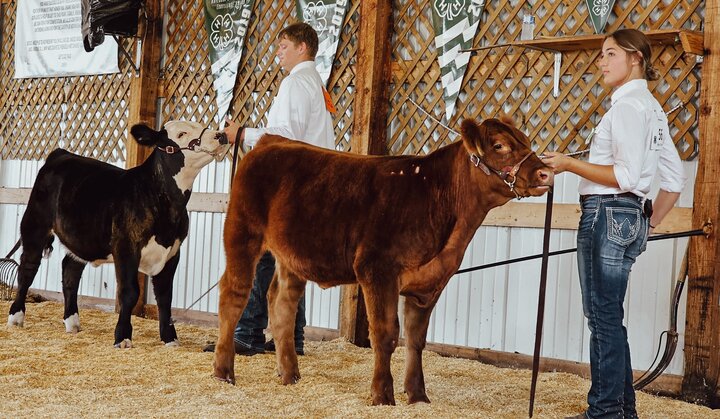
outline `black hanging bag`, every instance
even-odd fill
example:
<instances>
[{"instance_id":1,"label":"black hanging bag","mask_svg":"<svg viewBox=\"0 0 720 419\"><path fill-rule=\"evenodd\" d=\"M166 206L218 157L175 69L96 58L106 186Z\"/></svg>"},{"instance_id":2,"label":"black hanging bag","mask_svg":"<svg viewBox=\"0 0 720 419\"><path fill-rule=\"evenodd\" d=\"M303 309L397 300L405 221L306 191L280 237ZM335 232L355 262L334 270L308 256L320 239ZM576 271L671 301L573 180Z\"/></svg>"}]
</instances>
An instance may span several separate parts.
<instances>
[{"instance_id":1,"label":"black hanging bag","mask_svg":"<svg viewBox=\"0 0 720 419\"><path fill-rule=\"evenodd\" d=\"M138 29L138 20L139 10L143 2L142 0L81 0L82 25L81 29L83 40L84 49L89 52L104 41L105 34L124 36L136 36Z\"/></svg>"}]
</instances>

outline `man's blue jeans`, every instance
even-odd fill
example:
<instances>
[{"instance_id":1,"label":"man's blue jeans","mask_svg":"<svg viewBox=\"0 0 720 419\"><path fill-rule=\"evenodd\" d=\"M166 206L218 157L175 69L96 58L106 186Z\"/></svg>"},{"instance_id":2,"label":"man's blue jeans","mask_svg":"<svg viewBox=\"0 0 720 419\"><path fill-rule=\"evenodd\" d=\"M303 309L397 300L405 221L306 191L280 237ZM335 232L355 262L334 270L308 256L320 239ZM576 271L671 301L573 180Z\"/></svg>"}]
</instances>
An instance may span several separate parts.
<instances>
[{"instance_id":1,"label":"man's blue jeans","mask_svg":"<svg viewBox=\"0 0 720 419\"><path fill-rule=\"evenodd\" d=\"M241 345L259 352L264 352L265 337L264 330L268 324L268 307L267 294L275 269L275 260L270 252L266 252L258 262L254 281L247 305L236 327L234 334L234 340ZM295 325L295 350L302 350L304 346L304 327L306 323L305 308L305 298L304 293L298 304Z\"/></svg>"},{"instance_id":2,"label":"man's blue jeans","mask_svg":"<svg viewBox=\"0 0 720 419\"><path fill-rule=\"evenodd\" d=\"M629 347L626 329L623 325L624 312L623 305L631 268L636 259L645 249L648 233L648 219L643 214L643 205L639 198L592 195L581 202L582 211L577 240L577 256L584 314L587 319L590 332L590 359L592 383L588 396L589 407L585 415L590 418L637 418Z\"/></svg>"}]
</instances>

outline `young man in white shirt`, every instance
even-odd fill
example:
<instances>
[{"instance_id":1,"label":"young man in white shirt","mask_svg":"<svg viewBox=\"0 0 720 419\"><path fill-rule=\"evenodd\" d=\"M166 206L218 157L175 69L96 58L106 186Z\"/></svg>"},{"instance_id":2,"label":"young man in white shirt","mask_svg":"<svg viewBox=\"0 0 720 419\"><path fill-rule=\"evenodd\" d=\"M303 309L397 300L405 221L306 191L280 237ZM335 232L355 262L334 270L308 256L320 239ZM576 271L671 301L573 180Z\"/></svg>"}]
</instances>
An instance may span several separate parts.
<instances>
[{"instance_id":1,"label":"young man in white shirt","mask_svg":"<svg viewBox=\"0 0 720 419\"><path fill-rule=\"evenodd\" d=\"M267 126L263 128L242 128L238 123L228 120L225 131L232 144L238 141L246 147L254 147L264 134L272 134L279 135L329 149L335 149L335 137L331 112L334 110L314 62L318 47L318 36L314 29L306 23L295 23L284 28L278 35L276 54L282 67L288 74L281 83L267 116ZM236 353L242 355L252 355L265 352L266 345L264 331L268 323L267 292L275 270L275 260L267 251L260 259L256 268L256 274L249 300L235 331L234 337ZM295 350L300 355L304 354L305 296L299 301L295 329ZM214 350L214 345L209 345L205 350ZM275 350L271 346L267 350Z\"/></svg>"}]
</instances>

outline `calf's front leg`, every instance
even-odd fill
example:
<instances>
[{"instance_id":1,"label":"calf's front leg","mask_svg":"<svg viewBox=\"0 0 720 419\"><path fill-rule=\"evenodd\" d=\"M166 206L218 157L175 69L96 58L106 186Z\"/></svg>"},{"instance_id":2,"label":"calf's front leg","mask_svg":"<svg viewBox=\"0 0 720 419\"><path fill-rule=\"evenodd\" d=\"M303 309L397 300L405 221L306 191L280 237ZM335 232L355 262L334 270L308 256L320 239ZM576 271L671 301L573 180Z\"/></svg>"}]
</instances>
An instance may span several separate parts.
<instances>
[{"instance_id":1,"label":"calf's front leg","mask_svg":"<svg viewBox=\"0 0 720 419\"><path fill-rule=\"evenodd\" d=\"M408 395L408 404L420 402L431 403L426 393L422 363L422 352L426 344L427 329L432 311L437 299L431 301L429 307L422 307L418 305L416 299L405 299L404 314L404 326L406 345L406 373L404 385L405 391Z\"/></svg>"},{"instance_id":2,"label":"calf's front leg","mask_svg":"<svg viewBox=\"0 0 720 419\"><path fill-rule=\"evenodd\" d=\"M114 264L116 271L116 277L118 285L118 298L120 305L120 310L117 324L115 330L115 339L114 346L117 348L132 348L132 334L131 315L139 297L138 271L139 265L139 255L128 252L116 252L114 255Z\"/></svg>"},{"instance_id":3,"label":"calf's front leg","mask_svg":"<svg viewBox=\"0 0 720 419\"><path fill-rule=\"evenodd\" d=\"M157 303L158 308L159 326L160 337L166 346L179 346L177 335L173 320L171 314L171 306L173 287L173 280L179 260L180 251L176 255L167 261L162 270L152 278L153 288Z\"/></svg>"}]
</instances>

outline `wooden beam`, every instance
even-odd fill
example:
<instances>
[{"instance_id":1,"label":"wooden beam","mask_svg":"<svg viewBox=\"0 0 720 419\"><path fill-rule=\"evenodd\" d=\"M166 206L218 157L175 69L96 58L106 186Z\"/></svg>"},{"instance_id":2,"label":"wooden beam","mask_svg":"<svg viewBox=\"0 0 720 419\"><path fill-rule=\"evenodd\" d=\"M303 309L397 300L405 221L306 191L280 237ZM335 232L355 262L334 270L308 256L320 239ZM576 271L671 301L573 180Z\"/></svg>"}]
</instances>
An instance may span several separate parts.
<instances>
[{"instance_id":1,"label":"wooden beam","mask_svg":"<svg viewBox=\"0 0 720 419\"><path fill-rule=\"evenodd\" d=\"M141 18L139 24L139 37L145 41L140 43L141 57L139 73L131 80L129 104L128 128L138 123L147 123L153 128L157 128L157 107L160 79L160 62L162 54L163 4L162 0L149 0L144 3L147 16L147 21ZM130 136L128 132L126 167L131 168L141 164L149 156L151 148L138 145Z\"/></svg>"},{"instance_id":2,"label":"wooden beam","mask_svg":"<svg viewBox=\"0 0 720 419\"><path fill-rule=\"evenodd\" d=\"M720 408L720 392L718 386L718 377L720 370L720 247L716 234L720 225L720 142L716 134L720 131L720 0L709 0L705 2L704 49L707 53L702 64L699 116L700 148L700 160L695 182L693 225L699 225L710 220L715 228L709 238L699 237L691 239L689 249L689 264L684 357L684 377L682 385L682 397L686 400Z\"/></svg>"},{"instance_id":3,"label":"wooden beam","mask_svg":"<svg viewBox=\"0 0 720 419\"><path fill-rule=\"evenodd\" d=\"M139 73L131 81L129 103L129 114L127 124L128 128L140 122L146 123L153 128L157 128L157 116L158 88L160 84L160 64L162 53L162 37L164 9L162 0L146 0L145 5L145 12L147 16L147 21L140 19L139 26L140 39L144 40L137 48L141 48L141 57ZM151 148L139 145L130 135L128 130L128 139L126 143L127 156L126 161L126 168L136 167L146 160L150 154ZM144 315L144 308L147 298L147 276L139 273L138 278L140 293L137 304L133 310L134 315ZM115 309L120 310L117 304Z\"/></svg>"},{"instance_id":4,"label":"wooden beam","mask_svg":"<svg viewBox=\"0 0 720 419\"><path fill-rule=\"evenodd\" d=\"M391 59L390 40L392 36L392 2L385 0L364 0L360 6L360 24L358 36L356 87L356 94L354 100L354 113L353 128L350 143L350 152L376 155L387 154L386 150L391 72ZM342 290L341 299L340 335L359 346L369 347L367 315L361 290L358 285L345 285Z\"/></svg>"},{"instance_id":5,"label":"wooden beam","mask_svg":"<svg viewBox=\"0 0 720 419\"><path fill-rule=\"evenodd\" d=\"M357 67L356 80L356 94L354 100L354 116L350 150L358 154L366 154L379 155L386 154L387 120L389 108L389 99L391 67L391 53L389 40L392 34L392 11L391 2L380 0L368 0L362 2L360 8L360 25L358 37Z\"/></svg>"},{"instance_id":6,"label":"wooden beam","mask_svg":"<svg viewBox=\"0 0 720 419\"><path fill-rule=\"evenodd\" d=\"M526 228L543 228L544 222L545 204L512 201L502 206L492 209L483 222L483 226ZM226 212L230 195L223 193L193 193L187 205L188 212L204 212L221 213ZM672 233L688 231L693 229L692 216L693 208L673 208L654 232L658 234ZM552 229L576 230L579 222L580 208L578 204L554 204ZM0 204L27 204L31 188L10 188L0 187ZM698 224L697 228L703 226Z\"/></svg>"},{"instance_id":7,"label":"wooden beam","mask_svg":"<svg viewBox=\"0 0 720 419\"><path fill-rule=\"evenodd\" d=\"M544 228L545 203L523 203L511 201L503 206L492 209L483 222L482 226ZM671 233L687 231L692 229L692 208L673 208L667 216L654 232L658 234ZM552 229L577 230L581 212L579 204L553 204Z\"/></svg>"},{"instance_id":8,"label":"wooden beam","mask_svg":"<svg viewBox=\"0 0 720 419\"><path fill-rule=\"evenodd\" d=\"M684 51L690 53L701 56L705 55L704 44L704 34L700 32L694 31L681 31L678 35L682 46Z\"/></svg>"},{"instance_id":9,"label":"wooden beam","mask_svg":"<svg viewBox=\"0 0 720 419\"><path fill-rule=\"evenodd\" d=\"M523 46L534 49L558 51L561 52L594 49L600 49L607 34L600 34L598 35L584 35L542 38L534 40L526 41L513 42L512 45ZM680 29L664 29L660 30L654 30L645 32L652 45L674 45L680 43L685 52L701 55L703 54L703 48L698 48L698 43L702 47L703 32Z\"/></svg>"}]
</instances>

